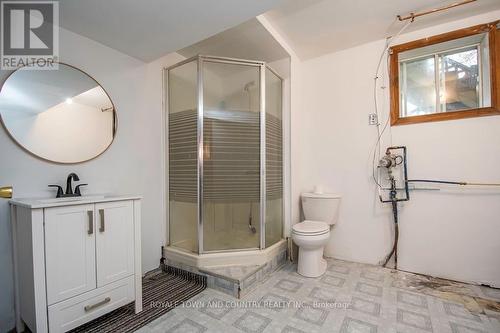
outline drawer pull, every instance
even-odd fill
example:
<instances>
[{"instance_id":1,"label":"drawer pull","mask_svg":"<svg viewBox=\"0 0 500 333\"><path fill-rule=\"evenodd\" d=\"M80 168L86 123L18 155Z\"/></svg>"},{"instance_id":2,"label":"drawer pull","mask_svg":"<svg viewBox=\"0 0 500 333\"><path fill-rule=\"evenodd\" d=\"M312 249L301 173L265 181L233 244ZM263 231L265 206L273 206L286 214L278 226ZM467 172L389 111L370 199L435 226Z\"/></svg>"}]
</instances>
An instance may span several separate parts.
<instances>
[{"instance_id":1,"label":"drawer pull","mask_svg":"<svg viewBox=\"0 0 500 333\"><path fill-rule=\"evenodd\" d=\"M105 218L104 209L99 209L100 219L100 225L99 232L101 232L101 233L105 231Z\"/></svg>"},{"instance_id":2,"label":"drawer pull","mask_svg":"<svg viewBox=\"0 0 500 333\"><path fill-rule=\"evenodd\" d=\"M88 235L92 235L94 231L93 222L93 211L89 211L87 212L88 216Z\"/></svg>"},{"instance_id":3,"label":"drawer pull","mask_svg":"<svg viewBox=\"0 0 500 333\"><path fill-rule=\"evenodd\" d=\"M98 307L108 303L112 300L111 299L110 297L106 297L105 299L97 303L90 305L85 306L84 308L85 312L88 312Z\"/></svg>"}]
</instances>

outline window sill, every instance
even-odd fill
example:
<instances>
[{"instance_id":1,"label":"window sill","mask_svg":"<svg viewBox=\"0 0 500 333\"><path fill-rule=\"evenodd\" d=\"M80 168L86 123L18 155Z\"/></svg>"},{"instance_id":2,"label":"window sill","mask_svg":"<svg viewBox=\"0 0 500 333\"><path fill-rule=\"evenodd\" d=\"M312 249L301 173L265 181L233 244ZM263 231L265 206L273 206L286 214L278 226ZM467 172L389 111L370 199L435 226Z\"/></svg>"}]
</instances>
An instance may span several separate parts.
<instances>
[{"instance_id":1,"label":"window sill","mask_svg":"<svg viewBox=\"0 0 500 333\"><path fill-rule=\"evenodd\" d=\"M493 107L487 107L483 108L480 108L463 111L455 111L439 113L427 115L416 116L400 118L400 117L391 119L391 126L407 125L420 123L453 120L471 118L489 116L496 116L500 115L500 110Z\"/></svg>"}]
</instances>

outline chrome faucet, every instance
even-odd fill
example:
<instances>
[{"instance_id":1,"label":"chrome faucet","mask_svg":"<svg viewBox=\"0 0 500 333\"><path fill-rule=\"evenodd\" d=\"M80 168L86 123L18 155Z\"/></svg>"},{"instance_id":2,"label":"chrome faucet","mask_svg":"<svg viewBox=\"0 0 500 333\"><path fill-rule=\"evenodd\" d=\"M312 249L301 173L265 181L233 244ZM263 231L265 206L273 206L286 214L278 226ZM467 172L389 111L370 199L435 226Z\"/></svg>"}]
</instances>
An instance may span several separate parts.
<instances>
[{"instance_id":1,"label":"chrome faucet","mask_svg":"<svg viewBox=\"0 0 500 333\"><path fill-rule=\"evenodd\" d=\"M66 191L64 194L62 187L58 185L47 185L50 187L56 187L57 191L56 198L65 197L74 197L81 196L81 194L80 187L88 185L89 184L79 184L75 187L75 191L73 193L72 181L78 181L80 180L77 174L75 173L70 173L67 178L66 183Z\"/></svg>"}]
</instances>

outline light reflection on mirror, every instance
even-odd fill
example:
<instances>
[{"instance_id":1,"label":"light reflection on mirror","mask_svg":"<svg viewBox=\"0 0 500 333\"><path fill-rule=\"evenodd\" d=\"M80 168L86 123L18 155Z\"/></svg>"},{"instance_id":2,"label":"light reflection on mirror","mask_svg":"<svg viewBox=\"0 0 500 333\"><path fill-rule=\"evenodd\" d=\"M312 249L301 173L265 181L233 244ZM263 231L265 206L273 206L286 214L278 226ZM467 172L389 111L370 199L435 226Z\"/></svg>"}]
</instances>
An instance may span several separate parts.
<instances>
[{"instance_id":1,"label":"light reflection on mirror","mask_svg":"<svg viewBox=\"0 0 500 333\"><path fill-rule=\"evenodd\" d=\"M83 72L69 65L60 64L58 70L38 70L31 68L21 68L12 73L3 84L0 94L0 115L4 126L14 141L31 153L43 159L59 163L76 163L89 160L103 153L112 143L116 129L116 114L112 101L102 87L92 78Z\"/></svg>"}]
</instances>

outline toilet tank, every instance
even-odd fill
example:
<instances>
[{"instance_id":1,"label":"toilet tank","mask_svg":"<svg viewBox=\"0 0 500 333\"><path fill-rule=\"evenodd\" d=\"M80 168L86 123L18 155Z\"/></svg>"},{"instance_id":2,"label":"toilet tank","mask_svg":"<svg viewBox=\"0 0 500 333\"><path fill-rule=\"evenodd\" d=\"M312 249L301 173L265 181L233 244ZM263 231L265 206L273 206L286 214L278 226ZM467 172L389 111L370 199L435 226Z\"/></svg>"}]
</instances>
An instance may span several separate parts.
<instances>
[{"instance_id":1,"label":"toilet tank","mask_svg":"<svg viewBox=\"0 0 500 333\"><path fill-rule=\"evenodd\" d=\"M339 207L341 199L341 196L335 194L325 193L302 193L301 195L302 205L304 213L305 220L320 221L332 225L336 223L338 218Z\"/></svg>"}]
</instances>

